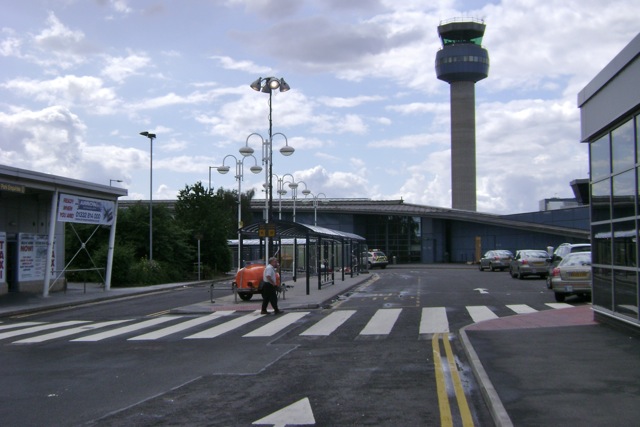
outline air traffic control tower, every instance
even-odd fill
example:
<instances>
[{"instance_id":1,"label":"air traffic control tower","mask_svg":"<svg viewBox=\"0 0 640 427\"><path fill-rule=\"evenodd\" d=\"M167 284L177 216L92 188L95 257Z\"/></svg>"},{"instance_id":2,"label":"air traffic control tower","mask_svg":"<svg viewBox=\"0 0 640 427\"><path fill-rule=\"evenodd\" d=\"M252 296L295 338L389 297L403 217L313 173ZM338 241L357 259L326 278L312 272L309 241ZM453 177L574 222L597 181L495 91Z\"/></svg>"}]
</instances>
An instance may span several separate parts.
<instances>
[{"instance_id":1,"label":"air traffic control tower","mask_svg":"<svg viewBox=\"0 0 640 427\"><path fill-rule=\"evenodd\" d=\"M437 52L435 65L437 78L450 83L451 150L452 208L476 211L475 105L475 83L488 76L489 62L488 51L481 46L485 25L483 21L467 18L458 18L441 22L437 28L443 47Z\"/></svg>"}]
</instances>

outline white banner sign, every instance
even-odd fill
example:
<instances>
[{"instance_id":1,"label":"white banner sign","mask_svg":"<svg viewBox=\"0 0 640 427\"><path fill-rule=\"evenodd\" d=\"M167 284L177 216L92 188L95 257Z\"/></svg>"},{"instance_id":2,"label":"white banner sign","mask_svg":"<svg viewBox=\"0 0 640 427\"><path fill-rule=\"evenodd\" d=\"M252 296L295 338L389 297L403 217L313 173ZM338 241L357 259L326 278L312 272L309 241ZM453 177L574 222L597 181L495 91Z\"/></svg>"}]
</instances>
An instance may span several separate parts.
<instances>
[{"instance_id":1,"label":"white banner sign","mask_svg":"<svg viewBox=\"0 0 640 427\"><path fill-rule=\"evenodd\" d=\"M6 243L7 245L6 238L6 232L0 232L0 284L6 283L6 250L7 252Z\"/></svg>"},{"instance_id":2,"label":"white banner sign","mask_svg":"<svg viewBox=\"0 0 640 427\"><path fill-rule=\"evenodd\" d=\"M58 221L92 224L111 225L114 219L114 209L115 205L113 201L102 200L73 195L61 194L59 199L58 212Z\"/></svg>"},{"instance_id":3,"label":"white banner sign","mask_svg":"<svg viewBox=\"0 0 640 427\"><path fill-rule=\"evenodd\" d=\"M19 233L18 238L18 281L25 281L42 280L44 279L47 266L47 254L48 236L35 234L23 233ZM53 253L51 270L53 273L55 262L55 253Z\"/></svg>"}]
</instances>

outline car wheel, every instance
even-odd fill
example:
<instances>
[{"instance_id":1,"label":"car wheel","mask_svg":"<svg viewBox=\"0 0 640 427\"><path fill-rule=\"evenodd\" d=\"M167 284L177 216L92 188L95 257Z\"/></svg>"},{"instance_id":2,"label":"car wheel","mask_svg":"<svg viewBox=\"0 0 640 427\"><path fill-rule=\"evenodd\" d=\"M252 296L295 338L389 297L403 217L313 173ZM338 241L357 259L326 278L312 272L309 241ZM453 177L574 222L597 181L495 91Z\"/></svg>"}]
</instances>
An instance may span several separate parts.
<instances>
[{"instance_id":1,"label":"car wheel","mask_svg":"<svg viewBox=\"0 0 640 427\"><path fill-rule=\"evenodd\" d=\"M479 265L479 271L484 271L484 269L481 263Z\"/></svg>"},{"instance_id":2,"label":"car wheel","mask_svg":"<svg viewBox=\"0 0 640 427\"><path fill-rule=\"evenodd\" d=\"M552 277L548 276L546 278L546 285L547 289L551 289L552 287L552 283L551 278Z\"/></svg>"},{"instance_id":3,"label":"car wheel","mask_svg":"<svg viewBox=\"0 0 640 427\"><path fill-rule=\"evenodd\" d=\"M491 263L489 267L490 271L494 272L495 270L495 268Z\"/></svg>"},{"instance_id":4,"label":"car wheel","mask_svg":"<svg viewBox=\"0 0 640 427\"><path fill-rule=\"evenodd\" d=\"M239 292L238 294L243 301L248 301L252 298L253 294L252 293L244 292Z\"/></svg>"},{"instance_id":5,"label":"car wheel","mask_svg":"<svg viewBox=\"0 0 640 427\"><path fill-rule=\"evenodd\" d=\"M514 273L512 269L509 270L511 271L509 271L512 278L516 278L517 277L515 273Z\"/></svg>"},{"instance_id":6,"label":"car wheel","mask_svg":"<svg viewBox=\"0 0 640 427\"><path fill-rule=\"evenodd\" d=\"M565 294L557 292L555 294L555 298L556 302L564 302L566 297Z\"/></svg>"}]
</instances>

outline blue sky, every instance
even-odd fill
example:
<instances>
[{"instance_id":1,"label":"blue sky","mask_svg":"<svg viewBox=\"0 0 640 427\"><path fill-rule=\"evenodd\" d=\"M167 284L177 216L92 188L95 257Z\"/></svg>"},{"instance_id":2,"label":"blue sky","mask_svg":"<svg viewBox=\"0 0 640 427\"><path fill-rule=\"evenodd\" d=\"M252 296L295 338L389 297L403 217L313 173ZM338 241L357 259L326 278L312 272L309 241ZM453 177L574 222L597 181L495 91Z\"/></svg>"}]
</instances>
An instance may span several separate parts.
<instances>
[{"instance_id":1,"label":"blue sky","mask_svg":"<svg viewBox=\"0 0 640 427\"><path fill-rule=\"evenodd\" d=\"M227 154L236 155L252 132L268 136L268 95L251 90L249 84L259 77L284 77L292 90L273 95L273 132L283 133L296 152L288 158L277 153L285 138L274 136L274 174L290 174L315 194L323 193L329 198L402 199L406 202L441 207L451 207L450 174L449 84L435 78L434 61L440 45L436 29L440 21L457 17L483 18L487 26L483 43L491 59L489 77L476 84L477 205L480 212L504 214L538 210L538 200L550 197L573 197L569 181L588 177L587 147L580 142L580 119L576 95L640 30L637 18L640 0L585 0L505 0L501 1L391 0L37 0L21 1L0 0L0 164L75 178L108 185L112 179L122 180L130 199L149 199L149 140L138 134L144 130L157 133L153 151L153 199L175 199L179 190L200 180L207 187L210 167L220 165ZM253 187L261 199L264 174L253 175L248 168L244 168L243 192ZM212 188L238 189L232 173L222 175L211 169ZM250 145L260 153L259 139L249 138Z\"/></svg>"}]
</instances>

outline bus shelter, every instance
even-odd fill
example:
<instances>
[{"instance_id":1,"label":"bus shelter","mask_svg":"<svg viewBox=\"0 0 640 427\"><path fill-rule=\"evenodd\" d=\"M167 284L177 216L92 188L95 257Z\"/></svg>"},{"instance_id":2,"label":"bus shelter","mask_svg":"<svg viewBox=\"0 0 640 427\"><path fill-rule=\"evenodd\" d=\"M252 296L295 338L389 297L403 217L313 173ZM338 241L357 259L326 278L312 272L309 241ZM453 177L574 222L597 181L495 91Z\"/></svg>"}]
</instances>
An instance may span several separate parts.
<instances>
[{"instance_id":1,"label":"bus shelter","mask_svg":"<svg viewBox=\"0 0 640 427\"><path fill-rule=\"evenodd\" d=\"M294 282L298 279L299 274L304 275L306 282L306 294L310 293L312 276L316 278L318 289L335 283L336 273L340 274L341 280L345 280L345 275L352 277L360 273L362 264L360 255L368 249L364 237L351 233L313 225L278 220L267 223L263 221L254 223L242 228L240 232L240 240L230 242L240 254L236 259L242 260L238 268L258 260L264 260L267 243L274 247L268 252L279 258L281 271L290 271Z\"/></svg>"}]
</instances>

